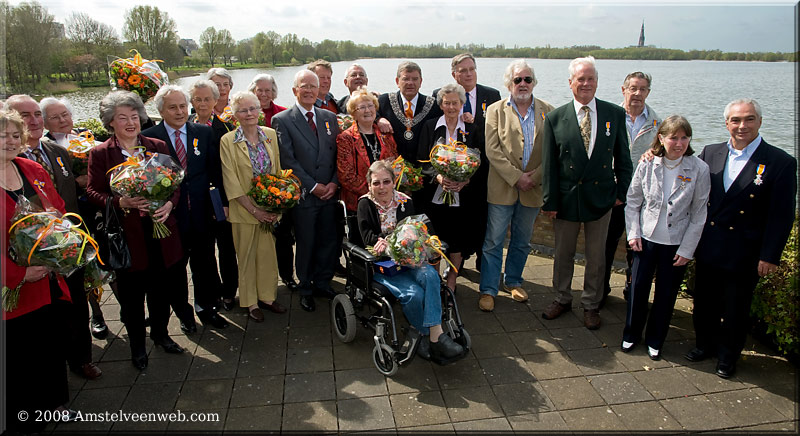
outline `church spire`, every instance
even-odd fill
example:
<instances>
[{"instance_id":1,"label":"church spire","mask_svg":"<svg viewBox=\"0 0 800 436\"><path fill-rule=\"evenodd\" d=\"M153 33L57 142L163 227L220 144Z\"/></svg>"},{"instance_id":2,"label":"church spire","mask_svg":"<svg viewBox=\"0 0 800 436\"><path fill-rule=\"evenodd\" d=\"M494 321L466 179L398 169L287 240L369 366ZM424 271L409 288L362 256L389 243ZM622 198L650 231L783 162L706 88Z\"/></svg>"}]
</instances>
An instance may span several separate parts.
<instances>
[{"instance_id":1,"label":"church spire","mask_svg":"<svg viewBox=\"0 0 800 436\"><path fill-rule=\"evenodd\" d=\"M643 19L642 24L639 39L638 43L638 47L644 47L645 42L644 29L644 21Z\"/></svg>"}]
</instances>

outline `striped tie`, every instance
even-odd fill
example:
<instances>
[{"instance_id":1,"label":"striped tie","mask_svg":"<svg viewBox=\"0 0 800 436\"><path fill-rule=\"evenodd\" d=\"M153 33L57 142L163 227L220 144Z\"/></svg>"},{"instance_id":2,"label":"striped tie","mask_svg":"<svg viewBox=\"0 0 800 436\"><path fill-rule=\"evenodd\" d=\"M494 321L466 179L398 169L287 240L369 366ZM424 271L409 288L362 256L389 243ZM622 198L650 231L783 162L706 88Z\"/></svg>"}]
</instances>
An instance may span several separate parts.
<instances>
[{"instance_id":1,"label":"striped tie","mask_svg":"<svg viewBox=\"0 0 800 436\"><path fill-rule=\"evenodd\" d=\"M177 130L175 132L175 142L174 140L175 150L181 165L183 169L187 169L187 157L185 147L181 139L180 132L181 131Z\"/></svg>"},{"instance_id":2,"label":"striped tie","mask_svg":"<svg viewBox=\"0 0 800 436\"><path fill-rule=\"evenodd\" d=\"M587 154L588 155L591 139L592 127L590 113L590 109L588 106L584 106L581 108L584 112L584 116L580 124L580 130L581 134Z\"/></svg>"},{"instance_id":3,"label":"striped tie","mask_svg":"<svg viewBox=\"0 0 800 436\"><path fill-rule=\"evenodd\" d=\"M53 171L51 167L47 164L42 155L42 151L40 147L38 147L30 150L34 157L36 162L40 164L50 177L52 182L55 183L55 179Z\"/></svg>"}]
</instances>

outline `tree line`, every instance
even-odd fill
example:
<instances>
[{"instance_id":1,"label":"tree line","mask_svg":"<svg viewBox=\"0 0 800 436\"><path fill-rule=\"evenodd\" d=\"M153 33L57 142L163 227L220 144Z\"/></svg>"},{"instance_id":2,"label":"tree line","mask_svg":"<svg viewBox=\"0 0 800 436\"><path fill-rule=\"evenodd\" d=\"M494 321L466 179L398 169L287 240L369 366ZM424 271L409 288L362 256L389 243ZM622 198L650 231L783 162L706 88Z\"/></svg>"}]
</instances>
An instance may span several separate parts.
<instances>
[{"instance_id":1,"label":"tree line","mask_svg":"<svg viewBox=\"0 0 800 436\"><path fill-rule=\"evenodd\" d=\"M433 43L425 45L391 44L371 45L325 39L318 43L292 33L281 35L273 31L260 32L251 37L236 42L228 29L206 28L199 37L199 45L191 39L180 39L175 21L157 7L139 5L127 10L121 35L111 26L93 19L86 12L73 12L64 24L55 22L54 17L38 2L24 2L12 7L6 0L0 0L0 29L5 38L4 58L0 60L0 93L31 92L41 89L49 83L63 81L102 83L107 77L107 67L110 57L131 57L129 50L136 49L147 59L160 59L165 70L183 68L205 68L218 65L294 65L306 63L322 58L332 62L362 58L448 58L467 51L478 57L565 59L591 55L599 59L662 60L797 61L797 53L766 52L746 53L711 50L681 50L649 47L604 48L592 45L556 48L552 47L506 47L502 44L489 47L479 44L455 44Z\"/></svg>"}]
</instances>

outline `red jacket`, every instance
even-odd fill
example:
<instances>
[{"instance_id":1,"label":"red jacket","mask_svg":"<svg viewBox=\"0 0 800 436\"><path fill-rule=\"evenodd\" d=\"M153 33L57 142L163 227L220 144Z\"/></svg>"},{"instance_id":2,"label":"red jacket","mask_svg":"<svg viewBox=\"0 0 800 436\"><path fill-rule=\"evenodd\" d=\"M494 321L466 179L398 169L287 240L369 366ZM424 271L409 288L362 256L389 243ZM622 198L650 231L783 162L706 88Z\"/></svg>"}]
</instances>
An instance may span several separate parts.
<instances>
[{"instance_id":1,"label":"red jacket","mask_svg":"<svg viewBox=\"0 0 800 436\"><path fill-rule=\"evenodd\" d=\"M365 145L358 130L358 124L354 122L351 127L337 135L337 164L338 178L341 185L341 198L345 203L347 210L356 211L359 197L369 192L366 177L370 162ZM392 134L382 134L375 123L373 129L377 136L381 148L380 159L393 159L398 156L396 144Z\"/></svg>"},{"instance_id":2,"label":"red jacket","mask_svg":"<svg viewBox=\"0 0 800 436\"><path fill-rule=\"evenodd\" d=\"M138 211L131 211L126 214L120 209L119 203L120 197L112 193L109 183L110 175L106 173L113 167L124 162L125 158L120 148L116 144L113 136L102 144L92 149L89 154L87 194L89 201L105 210L105 204L108 196L113 195L113 203L121 220L126 242L131 253L132 265L129 271L141 271L148 268L148 256L145 236L150 239L151 235L145 235L142 227L141 220L151 218L140 218ZM172 235L160 240L162 255L165 267L171 266L180 260L183 255L174 207L165 223ZM169 156L169 151L165 143L160 140L139 135L140 144L149 152L156 152ZM177 189L170 198L174 206L178 205L181 189Z\"/></svg>"},{"instance_id":3,"label":"red jacket","mask_svg":"<svg viewBox=\"0 0 800 436\"><path fill-rule=\"evenodd\" d=\"M24 158L16 157L14 161L23 175L38 193L44 208L53 207L62 213L66 213L64 201L58 194L47 172L37 163ZM16 288L25 276L26 268L18 265L11 260L8 253L8 231L13 223L12 218L15 212L16 202L6 192L4 202L3 218L0 240L0 251L2 251L2 285L12 289ZM10 312L3 311L3 320L11 319L34 311L51 303L49 279L43 279L33 282L27 282L21 287L19 299L17 308ZM61 300L71 301L69 291L63 278L58 275L58 282L62 291ZM44 189L39 188L41 184Z\"/></svg>"}]
</instances>

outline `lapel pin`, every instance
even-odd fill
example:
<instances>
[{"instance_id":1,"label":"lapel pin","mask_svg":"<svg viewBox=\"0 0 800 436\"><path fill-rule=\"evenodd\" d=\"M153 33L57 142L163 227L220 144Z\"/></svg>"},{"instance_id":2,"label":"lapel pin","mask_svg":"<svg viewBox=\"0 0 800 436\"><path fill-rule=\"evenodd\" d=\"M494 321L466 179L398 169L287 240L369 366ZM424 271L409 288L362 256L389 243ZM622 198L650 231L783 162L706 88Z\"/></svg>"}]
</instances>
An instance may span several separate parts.
<instances>
[{"instance_id":1,"label":"lapel pin","mask_svg":"<svg viewBox=\"0 0 800 436\"><path fill-rule=\"evenodd\" d=\"M605 135L607 136L611 136L610 129L611 124L610 122L606 122L606 130Z\"/></svg>"},{"instance_id":2,"label":"lapel pin","mask_svg":"<svg viewBox=\"0 0 800 436\"><path fill-rule=\"evenodd\" d=\"M755 185L760 185L764 182L763 181L762 175L765 170L765 165L763 164L759 164L757 168L756 175L754 182Z\"/></svg>"},{"instance_id":3,"label":"lapel pin","mask_svg":"<svg viewBox=\"0 0 800 436\"><path fill-rule=\"evenodd\" d=\"M196 156L200 156L201 154L198 147L198 140L196 137L194 140L193 138L193 143L194 153Z\"/></svg>"},{"instance_id":4,"label":"lapel pin","mask_svg":"<svg viewBox=\"0 0 800 436\"><path fill-rule=\"evenodd\" d=\"M60 156L56 158L56 159L61 169L62 173L62 174L64 177L68 177L69 176L69 172L66 169L61 157Z\"/></svg>"},{"instance_id":5,"label":"lapel pin","mask_svg":"<svg viewBox=\"0 0 800 436\"><path fill-rule=\"evenodd\" d=\"M331 134L330 125L328 121L325 122L326 130L326 134L330 136Z\"/></svg>"}]
</instances>

